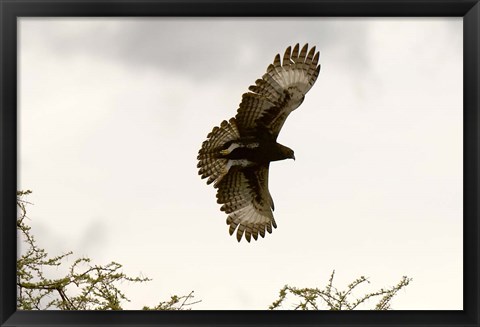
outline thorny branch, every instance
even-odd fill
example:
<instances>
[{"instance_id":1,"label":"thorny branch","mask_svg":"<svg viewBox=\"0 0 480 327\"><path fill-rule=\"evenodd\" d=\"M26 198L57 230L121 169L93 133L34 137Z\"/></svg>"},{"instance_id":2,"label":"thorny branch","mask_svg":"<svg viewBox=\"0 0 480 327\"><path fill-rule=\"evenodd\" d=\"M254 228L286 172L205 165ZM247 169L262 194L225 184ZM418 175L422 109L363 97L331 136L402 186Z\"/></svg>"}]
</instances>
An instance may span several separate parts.
<instances>
[{"instance_id":1,"label":"thorny branch","mask_svg":"<svg viewBox=\"0 0 480 327\"><path fill-rule=\"evenodd\" d=\"M292 295L299 303L293 305L293 310L319 310L323 308L327 310L355 310L359 305L364 304L370 299L376 297L380 297L380 299L373 310L387 310L391 309L390 304L391 300L399 291L410 283L413 279L403 276L397 285L386 289L382 288L378 291L369 293L355 299L351 302L350 298L354 290L363 283L369 283L368 279L362 276L348 285L346 291L340 291L333 286L333 282L335 271L333 271L327 284L324 289L314 288L299 288L286 285L279 291L279 298L270 305L269 310L278 309L287 302L287 295Z\"/></svg>"},{"instance_id":2,"label":"thorny branch","mask_svg":"<svg viewBox=\"0 0 480 327\"><path fill-rule=\"evenodd\" d=\"M78 258L70 266L65 276L51 279L45 277L47 272L53 268L61 268L67 265L64 259L74 254L70 252L53 257L49 257L48 253L37 245L34 237L31 233L31 228L24 222L27 217L26 205L30 203L23 198L32 192L28 191L17 191L17 204L18 208L17 225L18 235L26 246L22 255L17 258L17 308L21 310L44 310L48 309L71 310L122 310L123 303L130 301L127 297L118 287L119 283L126 282L142 283L152 280L147 277L131 277L122 272L122 264L111 262L105 265L92 265L89 258ZM162 302L154 308L145 307L144 310L184 310L188 307L201 301L193 301L193 291L185 296L172 296L170 300Z\"/></svg>"}]
</instances>

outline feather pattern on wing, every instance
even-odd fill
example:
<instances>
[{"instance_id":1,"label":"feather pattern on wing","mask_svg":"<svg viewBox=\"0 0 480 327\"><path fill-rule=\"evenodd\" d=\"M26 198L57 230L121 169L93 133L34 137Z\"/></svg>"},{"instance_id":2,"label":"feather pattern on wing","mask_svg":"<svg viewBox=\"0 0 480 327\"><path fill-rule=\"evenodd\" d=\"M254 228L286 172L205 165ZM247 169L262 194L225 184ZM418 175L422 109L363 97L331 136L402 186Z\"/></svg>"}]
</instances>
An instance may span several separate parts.
<instances>
[{"instance_id":1,"label":"feather pattern on wing","mask_svg":"<svg viewBox=\"0 0 480 327\"><path fill-rule=\"evenodd\" d=\"M319 59L319 52L315 52L316 47L312 47L308 52L308 44L305 44L300 51L299 44L296 44L293 49L289 46L285 51L282 62L279 53L275 56L273 64L269 65L265 74L252 85L249 88L250 92L243 94L241 102L235 118L238 124L241 135L255 134L260 129L266 128L272 136L276 139L288 115L299 106L302 102L306 93L310 90L317 78L320 70Z\"/></svg>"},{"instance_id":2,"label":"feather pattern on wing","mask_svg":"<svg viewBox=\"0 0 480 327\"><path fill-rule=\"evenodd\" d=\"M238 139L240 137L237 125L234 118L231 118L228 122L225 120L221 123L220 127L216 126L213 129L207 136L207 140L203 142L198 154L197 159L199 160L197 167L202 178L208 178L207 185L213 182L218 183L229 170L228 160L223 158L219 158L219 150L223 149L224 144L230 141Z\"/></svg>"},{"instance_id":3,"label":"feather pattern on wing","mask_svg":"<svg viewBox=\"0 0 480 327\"><path fill-rule=\"evenodd\" d=\"M259 235L265 237L265 231L272 232L272 227L277 228L272 211L274 206L273 201L268 189L268 165L259 167L243 169L233 169L217 184L217 202L222 205L221 210L229 214L226 224L230 225L229 232L231 236L237 230L236 237L239 242L245 234L246 241L250 242L252 236L256 241Z\"/></svg>"}]
</instances>

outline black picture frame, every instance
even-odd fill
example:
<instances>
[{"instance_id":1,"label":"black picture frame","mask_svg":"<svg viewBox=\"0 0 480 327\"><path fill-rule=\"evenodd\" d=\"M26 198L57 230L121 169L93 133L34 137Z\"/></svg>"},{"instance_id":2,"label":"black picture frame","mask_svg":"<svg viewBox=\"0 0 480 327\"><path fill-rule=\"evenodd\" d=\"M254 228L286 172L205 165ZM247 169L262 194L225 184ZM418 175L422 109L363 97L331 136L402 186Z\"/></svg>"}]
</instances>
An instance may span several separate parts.
<instances>
[{"instance_id":1,"label":"black picture frame","mask_svg":"<svg viewBox=\"0 0 480 327\"><path fill-rule=\"evenodd\" d=\"M0 199L1 219L0 326L75 326L84 325L114 326L165 326L170 325L193 326L349 326L357 325L466 326L480 326L479 295L479 221L478 217L479 187L478 159L480 82L479 66L480 54L480 0L281 0L277 1L231 0L149 0L145 1L125 0L60 0L0 0L1 26L1 85L0 132L1 156L0 167L1 195ZM463 275L464 286L463 291L464 310L454 311L352 311L348 312L278 311L180 311L160 312L144 311L100 312L84 311L16 311L16 230L17 150L17 18L22 17L61 17L87 16L91 17L128 16L237 16L276 17L297 16L321 17L330 16L354 17L359 16L383 17L404 16L413 17L452 16L463 17L464 62L464 106L463 113L464 141L463 145L464 165L464 182Z\"/></svg>"}]
</instances>

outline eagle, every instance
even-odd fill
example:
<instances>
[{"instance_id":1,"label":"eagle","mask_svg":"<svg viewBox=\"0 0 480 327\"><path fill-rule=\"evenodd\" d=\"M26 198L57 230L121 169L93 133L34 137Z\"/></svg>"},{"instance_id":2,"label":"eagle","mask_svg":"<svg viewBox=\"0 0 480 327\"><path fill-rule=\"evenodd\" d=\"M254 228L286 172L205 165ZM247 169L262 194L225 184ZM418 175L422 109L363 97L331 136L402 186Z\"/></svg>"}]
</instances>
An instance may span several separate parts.
<instances>
[{"instance_id":1,"label":"eagle","mask_svg":"<svg viewBox=\"0 0 480 327\"><path fill-rule=\"evenodd\" d=\"M315 82L320 72L319 55L314 45L309 51L306 43L301 49L297 43L293 48L289 45L283 56L283 61L278 53L264 75L248 88L250 92L244 93L235 117L224 121L213 129L202 144L197 156L199 172L202 179L207 177L207 184L212 184L217 190L217 203L222 205L220 210L228 214L227 220L230 236L236 231L236 237L239 243L244 235L249 243L252 237L257 240L259 235L263 238L267 230L270 234L277 225L273 215L274 203L268 187L269 162L287 159L295 159L294 151L276 141L280 131L288 115L300 105Z\"/></svg>"}]
</instances>

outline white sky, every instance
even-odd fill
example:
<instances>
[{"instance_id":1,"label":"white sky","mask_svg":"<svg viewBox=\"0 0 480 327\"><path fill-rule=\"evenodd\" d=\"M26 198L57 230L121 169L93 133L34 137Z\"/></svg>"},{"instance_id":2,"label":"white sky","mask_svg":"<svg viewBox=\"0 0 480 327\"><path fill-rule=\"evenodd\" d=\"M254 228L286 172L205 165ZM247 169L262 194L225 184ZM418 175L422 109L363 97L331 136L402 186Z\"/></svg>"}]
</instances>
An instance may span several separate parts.
<instances>
[{"instance_id":1,"label":"white sky","mask_svg":"<svg viewBox=\"0 0 480 327\"><path fill-rule=\"evenodd\" d=\"M214 19L210 18L72 19L23 18L19 20L20 43L19 116L19 189L33 189L29 210L30 223L40 245L53 255L73 250L76 257L85 255L102 265L113 260L123 264L126 274L150 276L154 281L141 285L124 284L124 290L133 301L125 306L130 309L152 306L174 294L187 294L194 289L196 298L203 300L193 309L266 309L276 299L280 288L286 284L301 287L324 287L333 268L339 289L363 274L372 280L364 292L395 285L404 274L415 280L393 300L393 309L462 309L462 19L456 18ZM274 162L270 169L270 190L275 201L277 229L258 242L239 242L228 234L225 214L219 210L214 189L197 175L196 158L199 147L212 127L235 115L242 93L262 75L275 55L296 42L314 44L321 52L319 78L299 109L290 115L277 141L294 149L297 161Z\"/></svg>"}]
</instances>

